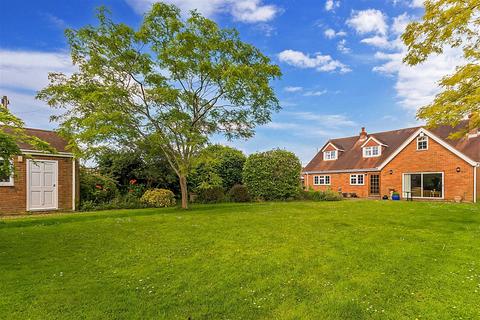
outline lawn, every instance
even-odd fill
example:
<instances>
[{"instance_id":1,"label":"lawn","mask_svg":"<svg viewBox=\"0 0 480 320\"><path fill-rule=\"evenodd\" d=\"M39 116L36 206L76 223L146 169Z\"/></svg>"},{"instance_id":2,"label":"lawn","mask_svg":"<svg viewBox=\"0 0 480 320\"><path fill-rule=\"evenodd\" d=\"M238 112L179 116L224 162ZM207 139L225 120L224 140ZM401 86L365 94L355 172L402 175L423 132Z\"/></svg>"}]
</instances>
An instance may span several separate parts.
<instances>
[{"instance_id":1,"label":"lawn","mask_svg":"<svg viewBox=\"0 0 480 320\"><path fill-rule=\"evenodd\" d=\"M208 205L195 207L187 212L176 209L152 209L111 211L7 220L0 221L0 318L13 319L325 319L480 319L480 206L467 204L363 201L323 202L303 202Z\"/></svg>"}]
</instances>

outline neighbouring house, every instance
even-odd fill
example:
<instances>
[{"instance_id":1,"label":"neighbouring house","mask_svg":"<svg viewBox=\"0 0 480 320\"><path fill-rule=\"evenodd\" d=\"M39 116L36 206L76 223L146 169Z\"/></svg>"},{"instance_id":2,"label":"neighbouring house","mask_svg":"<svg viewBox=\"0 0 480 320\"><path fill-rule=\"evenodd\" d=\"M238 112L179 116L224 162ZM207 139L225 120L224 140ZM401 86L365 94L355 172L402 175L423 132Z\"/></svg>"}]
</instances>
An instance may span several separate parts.
<instances>
[{"instance_id":1,"label":"neighbouring house","mask_svg":"<svg viewBox=\"0 0 480 320\"><path fill-rule=\"evenodd\" d=\"M349 137L329 140L303 170L304 187L316 190L332 189L348 196L379 198L397 191L402 198L454 200L459 201L476 202L480 194L480 134L478 129L472 130L464 138L453 140L448 138L451 133L466 125L468 121L464 121L455 128L444 126L433 129L418 127L368 134L364 127L358 136Z\"/></svg>"},{"instance_id":2,"label":"neighbouring house","mask_svg":"<svg viewBox=\"0 0 480 320\"><path fill-rule=\"evenodd\" d=\"M14 169L11 176L0 176L0 215L38 211L75 210L79 197L79 175L78 164L72 153L68 152L66 141L59 136L56 132L36 129L26 129L26 133L31 136L35 136L47 142L56 149L56 153L47 153L35 150L30 145L19 143L21 153L12 159L0 159L0 161L9 161Z\"/></svg>"}]
</instances>

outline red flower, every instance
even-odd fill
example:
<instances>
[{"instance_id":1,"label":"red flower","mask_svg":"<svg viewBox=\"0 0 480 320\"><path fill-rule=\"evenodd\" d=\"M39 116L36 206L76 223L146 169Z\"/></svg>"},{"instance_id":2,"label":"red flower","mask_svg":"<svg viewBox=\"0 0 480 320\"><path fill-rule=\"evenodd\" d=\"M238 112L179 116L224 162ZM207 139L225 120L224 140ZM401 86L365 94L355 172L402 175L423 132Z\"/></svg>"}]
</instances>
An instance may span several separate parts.
<instances>
[{"instance_id":1,"label":"red flower","mask_svg":"<svg viewBox=\"0 0 480 320\"><path fill-rule=\"evenodd\" d=\"M102 186L98 184L94 187L97 189L101 190L102 188Z\"/></svg>"},{"instance_id":2,"label":"red flower","mask_svg":"<svg viewBox=\"0 0 480 320\"><path fill-rule=\"evenodd\" d=\"M133 185L137 183L137 180L135 179L131 179L130 182L131 185Z\"/></svg>"}]
</instances>

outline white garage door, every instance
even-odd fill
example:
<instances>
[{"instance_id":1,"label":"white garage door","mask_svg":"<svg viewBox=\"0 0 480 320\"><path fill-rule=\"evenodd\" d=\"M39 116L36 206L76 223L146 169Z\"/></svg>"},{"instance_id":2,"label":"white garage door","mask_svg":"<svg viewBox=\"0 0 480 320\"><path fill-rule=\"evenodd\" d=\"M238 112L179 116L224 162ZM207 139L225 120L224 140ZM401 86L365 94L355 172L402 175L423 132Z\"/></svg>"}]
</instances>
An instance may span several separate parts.
<instances>
[{"instance_id":1,"label":"white garage door","mask_svg":"<svg viewBox=\"0 0 480 320\"><path fill-rule=\"evenodd\" d=\"M27 163L27 206L28 210L49 210L58 209L58 195L57 191L58 171L58 165L57 161L35 160L31 160L29 159Z\"/></svg>"}]
</instances>

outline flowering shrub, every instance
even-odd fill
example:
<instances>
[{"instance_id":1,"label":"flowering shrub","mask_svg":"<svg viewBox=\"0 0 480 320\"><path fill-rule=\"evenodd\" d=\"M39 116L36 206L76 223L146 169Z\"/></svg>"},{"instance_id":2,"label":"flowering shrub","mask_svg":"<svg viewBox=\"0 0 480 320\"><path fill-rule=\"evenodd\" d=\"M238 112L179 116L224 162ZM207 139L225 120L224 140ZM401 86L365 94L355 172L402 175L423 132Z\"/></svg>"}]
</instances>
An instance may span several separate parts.
<instances>
[{"instance_id":1,"label":"flowering shrub","mask_svg":"<svg viewBox=\"0 0 480 320\"><path fill-rule=\"evenodd\" d=\"M80 173L80 198L82 202L89 202L95 204L104 203L110 201L117 196L118 192L115 182L111 179L91 169L81 168Z\"/></svg>"},{"instance_id":2,"label":"flowering shrub","mask_svg":"<svg viewBox=\"0 0 480 320\"><path fill-rule=\"evenodd\" d=\"M177 203L174 195L172 191L164 189L152 189L146 191L141 198L142 202L154 207L168 207L173 206Z\"/></svg>"}]
</instances>

